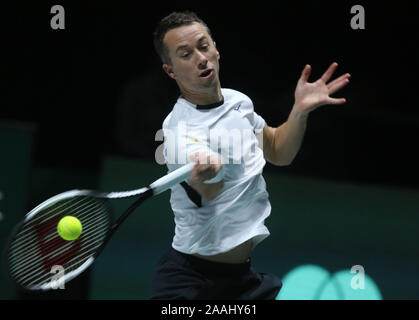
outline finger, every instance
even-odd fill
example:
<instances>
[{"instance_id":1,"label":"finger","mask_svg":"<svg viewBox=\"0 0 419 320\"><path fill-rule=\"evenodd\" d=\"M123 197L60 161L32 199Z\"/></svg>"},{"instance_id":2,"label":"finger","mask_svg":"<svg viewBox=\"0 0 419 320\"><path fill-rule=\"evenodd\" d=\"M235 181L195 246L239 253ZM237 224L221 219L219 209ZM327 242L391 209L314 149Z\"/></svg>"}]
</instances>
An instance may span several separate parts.
<instances>
[{"instance_id":1,"label":"finger","mask_svg":"<svg viewBox=\"0 0 419 320\"><path fill-rule=\"evenodd\" d=\"M341 80L333 83L333 84L328 85L329 93L330 96L332 94L339 90L345 86L349 83L349 79L347 78L345 78Z\"/></svg>"},{"instance_id":2,"label":"finger","mask_svg":"<svg viewBox=\"0 0 419 320\"><path fill-rule=\"evenodd\" d=\"M300 80L300 81L305 82L307 82L311 72L311 66L307 64L304 68L301 75Z\"/></svg>"},{"instance_id":3,"label":"finger","mask_svg":"<svg viewBox=\"0 0 419 320\"><path fill-rule=\"evenodd\" d=\"M191 154L189 157L190 161L193 162L197 162L197 154Z\"/></svg>"},{"instance_id":4,"label":"finger","mask_svg":"<svg viewBox=\"0 0 419 320\"><path fill-rule=\"evenodd\" d=\"M336 105L344 104L346 101L346 99L344 98L330 98L327 100L327 104Z\"/></svg>"},{"instance_id":5,"label":"finger","mask_svg":"<svg viewBox=\"0 0 419 320\"><path fill-rule=\"evenodd\" d=\"M209 163L208 157L209 157L206 152L199 152L194 154L195 158L195 162L200 163L198 164L204 165Z\"/></svg>"},{"instance_id":6,"label":"finger","mask_svg":"<svg viewBox=\"0 0 419 320\"><path fill-rule=\"evenodd\" d=\"M210 156L210 161L209 163L214 165L218 165L221 164L221 157L216 154L214 154Z\"/></svg>"},{"instance_id":7,"label":"finger","mask_svg":"<svg viewBox=\"0 0 419 320\"><path fill-rule=\"evenodd\" d=\"M329 88L334 85L338 82L344 80L344 79L348 79L352 76L348 73L347 73L345 74L344 74L337 78L327 84L328 88Z\"/></svg>"},{"instance_id":8,"label":"finger","mask_svg":"<svg viewBox=\"0 0 419 320\"><path fill-rule=\"evenodd\" d=\"M211 178L216 174L214 174L215 172L213 168L209 167L204 167L206 168L201 168L198 173L201 179L206 180Z\"/></svg>"},{"instance_id":9,"label":"finger","mask_svg":"<svg viewBox=\"0 0 419 320\"><path fill-rule=\"evenodd\" d=\"M207 171L210 166L209 164L204 163L200 163L198 164L199 168L199 172L203 172Z\"/></svg>"},{"instance_id":10,"label":"finger","mask_svg":"<svg viewBox=\"0 0 419 320\"><path fill-rule=\"evenodd\" d=\"M335 61L334 64L333 62L322 76L321 78L326 84L331 77L336 69L338 65Z\"/></svg>"}]
</instances>

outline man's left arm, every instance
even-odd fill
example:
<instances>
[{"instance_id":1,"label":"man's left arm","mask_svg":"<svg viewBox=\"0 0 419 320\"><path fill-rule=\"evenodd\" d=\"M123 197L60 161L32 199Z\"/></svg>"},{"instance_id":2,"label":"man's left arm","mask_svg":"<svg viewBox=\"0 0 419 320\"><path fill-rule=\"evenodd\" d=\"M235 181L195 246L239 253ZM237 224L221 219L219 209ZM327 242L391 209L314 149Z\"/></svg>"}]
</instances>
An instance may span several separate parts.
<instances>
[{"instance_id":1,"label":"man's left arm","mask_svg":"<svg viewBox=\"0 0 419 320\"><path fill-rule=\"evenodd\" d=\"M350 74L347 73L328 83L329 80L337 67L337 63L332 63L320 79L312 83L307 82L311 72L311 67L306 65L297 84L295 92L295 103L286 122L276 128L268 126L266 122L263 131L263 148L265 159L272 164L280 166L291 164L298 152L301 146L305 132L309 113L321 106L326 105L339 105L345 103L347 99L341 98L333 98L329 96L349 83Z\"/></svg>"}]
</instances>

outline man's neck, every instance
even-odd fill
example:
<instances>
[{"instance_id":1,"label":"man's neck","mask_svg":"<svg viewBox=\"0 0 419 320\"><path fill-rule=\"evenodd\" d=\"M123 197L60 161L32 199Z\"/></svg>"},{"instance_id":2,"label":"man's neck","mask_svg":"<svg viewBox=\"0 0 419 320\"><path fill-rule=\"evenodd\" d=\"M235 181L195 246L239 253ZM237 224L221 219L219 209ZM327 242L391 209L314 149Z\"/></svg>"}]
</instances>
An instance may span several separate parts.
<instances>
[{"instance_id":1,"label":"man's neck","mask_svg":"<svg viewBox=\"0 0 419 320\"><path fill-rule=\"evenodd\" d=\"M193 92L186 90L182 90L181 88L181 93L182 97L193 104L200 105L204 105L213 104L219 102L223 99L221 89L220 87L215 90L211 92Z\"/></svg>"}]
</instances>

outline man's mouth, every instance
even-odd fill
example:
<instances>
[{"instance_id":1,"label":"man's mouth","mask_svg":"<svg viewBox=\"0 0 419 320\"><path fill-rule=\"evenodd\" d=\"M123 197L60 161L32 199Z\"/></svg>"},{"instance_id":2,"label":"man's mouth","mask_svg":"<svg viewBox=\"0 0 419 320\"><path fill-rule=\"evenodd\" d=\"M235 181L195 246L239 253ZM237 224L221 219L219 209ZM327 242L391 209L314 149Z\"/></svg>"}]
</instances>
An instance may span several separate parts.
<instances>
[{"instance_id":1,"label":"man's mouth","mask_svg":"<svg viewBox=\"0 0 419 320\"><path fill-rule=\"evenodd\" d=\"M203 78L209 77L211 75L213 71L212 69L209 69L205 71L200 74L200 77Z\"/></svg>"}]
</instances>

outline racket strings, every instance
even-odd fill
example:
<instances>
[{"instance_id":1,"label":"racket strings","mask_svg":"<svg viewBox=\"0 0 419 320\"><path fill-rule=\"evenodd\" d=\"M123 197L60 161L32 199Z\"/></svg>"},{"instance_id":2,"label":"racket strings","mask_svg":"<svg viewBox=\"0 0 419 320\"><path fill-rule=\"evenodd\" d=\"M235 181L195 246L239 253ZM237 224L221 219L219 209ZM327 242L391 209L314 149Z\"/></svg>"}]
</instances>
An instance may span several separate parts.
<instances>
[{"instance_id":1,"label":"racket strings","mask_svg":"<svg viewBox=\"0 0 419 320\"><path fill-rule=\"evenodd\" d=\"M26 258L29 259L31 255L28 255L32 248L37 251L39 249L37 245L36 238L36 234L26 226L16 235L15 241L11 244L11 248L18 247L14 253L18 255L20 251L24 251L27 253ZM49 212L47 211L38 214L42 217L38 217L37 222L38 220L38 231L40 232L44 231L41 229L54 229L58 222L54 221L50 221L59 214L62 215L65 210L62 210L57 213L53 213L57 210L53 210ZM50 232L44 237L44 242L49 244L43 246L43 248L48 251L50 247L62 242L61 239L56 232ZM77 207L73 205L68 206L68 210L72 209L76 211L85 210L86 216L84 220L86 222L90 222L89 217L95 213L94 212L90 213L89 212L84 205ZM37 226L31 221L27 224L30 224L32 228ZM39 226L43 224L44 224L44 228L39 228ZM43 220L39 218L44 218ZM10 260L13 261L13 258ZM45 228L45 224L47 225Z\"/></svg>"},{"instance_id":2,"label":"racket strings","mask_svg":"<svg viewBox=\"0 0 419 320\"><path fill-rule=\"evenodd\" d=\"M75 255L71 250L73 243L63 241L60 237L56 236L54 241L50 241L46 246L44 242L43 248L44 254L43 258L44 262L50 257L49 266L62 263L66 260L68 260L68 256ZM43 273L43 270L39 270L36 264L29 263L28 259L34 258L33 256L31 257L27 257L26 260L22 260L21 263L24 266L32 266L31 270L27 268L19 271L23 272L27 275L21 279L26 280L30 276L32 277ZM93 229L88 227L89 228L85 228L85 234L88 234L89 229ZM61 259L55 259L55 261L52 259L58 255ZM82 214L79 210L79 218L81 218ZM89 245L84 248L89 250ZM37 273L32 269L38 269ZM52 233L56 235L56 231ZM74 208L74 205L70 206ZM78 211L80 208L76 208ZM30 252L28 249L26 252ZM35 253L35 259L37 258ZM96 211L91 211L94 213ZM90 212L90 210L86 212ZM92 216L92 214L89 215ZM25 248L22 249L25 250Z\"/></svg>"},{"instance_id":3,"label":"racket strings","mask_svg":"<svg viewBox=\"0 0 419 320\"><path fill-rule=\"evenodd\" d=\"M51 219L69 211L69 210L80 211L85 210L84 206L87 204L85 197L74 197L76 198L71 198L66 201L61 201L57 203L48 205L37 214L33 218L29 220L21 230L20 233L24 233L28 229L36 225L41 225L48 220L52 220Z\"/></svg>"},{"instance_id":4,"label":"racket strings","mask_svg":"<svg viewBox=\"0 0 419 320\"><path fill-rule=\"evenodd\" d=\"M63 263L62 261L67 259L71 255L71 259L66 264L65 269L66 273L70 272L76 269L80 266L97 251L101 245L104 239L98 240L93 237L97 237L97 235L91 235L86 243L86 241L83 242L83 248L75 255L67 248L60 251L56 253L62 260L57 260L51 265L62 265ZM28 285L32 285L42 280L43 281L48 280L50 273L33 281ZM102 230L106 234L108 227L105 223L102 223Z\"/></svg>"},{"instance_id":5,"label":"racket strings","mask_svg":"<svg viewBox=\"0 0 419 320\"><path fill-rule=\"evenodd\" d=\"M32 246L36 249L37 243L33 241L34 232L27 232L29 228L26 228L17 234L16 241L10 247L20 246L21 250L26 250L28 253L28 249ZM74 208L72 205L69 209L74 209L76 212L82 209L85 210L85 216L83 220L83 224L89 226L83 228L84 231L88 231L91 224L97 222L98 219L96 213L95 208L90 206L89 209L82 206ZM58 241L59 243L61 239L56 232L50 232L45 236L44 241L49 244L44 249L49 249L49 246L53 246ZM55 214L47 219L42 220L38 220L40 224L49 222L46 220L50 220L56 216ZM51 222L53 225L48 227L51 229L54 228L57 224L55 220ZM47 213L43 213L43 217L47 216ZM60 214L61 214L65 211L61 211Z\"/></svg>"},{"instance_id":6,"label":"racket strings","mask_svg":"<svg viewBox=\"0 0 419 320\"><path fill-rule=\"evenodd\" d=\"M60 265L60 260L54 260L54 258L59 257L61 258L61 261L65 260L68 256L73 254L72 248L73 244L72 242L68 242L63 246L58 246L57 243L59 244L62 240L57 237L52 244L48 244L45 248L48 252L52 246L58 248L43 256L43 260L48 259L50 261L49 265ZM31 250L27 252L27 257L21 260L18 265L15 263L15 267L11 267L11 272L18 273L26 273L27 275L36 276L40 274L44 273L44 270L39 270L36 275L34 272L35 267L39 269L36 264L34 266L31 262L36 259L39 252ZM94 240L92 235L85 237L83 250L86 252L92 249L95 250L100 242ZM97 230L100 232L106 232L107 228L106 222L103 222L98 226L102 228ZM79 256L79 259L82 260L86 257L91 256L89 251L86 256ZM66 268L67 269L73 269L78 264L76 263ZM87 228L83 232L88 233L91 228ZM26 277L22 277L23 281Z\"/></svg>"},{"instance_id":7,"label":"racket strings","mask_svg":"<svg viewBox=\"0 0 419 320\"><path fill-rule=\"evenodd\" d=\"M77 196L61 200L44 206L20 227L11 244L8 253L8 263L11 276L21 285L28 288L37 288L49 282L53 275L51 268L55 265L61 265L64 269L66 274L77 269L93 256L105 239L110 226L110 207L104 200L86 196ZM57 234L57 225L60 219L66 215L76 216L82 223L82 234L76 241L65 241Z\"/></svg>"}]
</instances>

